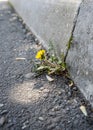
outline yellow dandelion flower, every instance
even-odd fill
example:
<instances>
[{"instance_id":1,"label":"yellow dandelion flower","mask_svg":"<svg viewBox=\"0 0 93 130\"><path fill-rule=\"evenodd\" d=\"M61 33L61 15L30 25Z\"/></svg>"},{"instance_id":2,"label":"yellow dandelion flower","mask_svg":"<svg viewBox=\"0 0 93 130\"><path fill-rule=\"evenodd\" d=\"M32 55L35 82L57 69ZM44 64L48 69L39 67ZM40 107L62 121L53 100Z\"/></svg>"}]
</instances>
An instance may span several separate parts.
<instances>
[{"instance_id":1,"label":"yellow dandelion flower","mask_svg":"<svg viewBox=\"0 0 93 130\"><path fill-rule=\"evenodd\" d=\"M43 58L44 60L45 54L45 50L39 50L37 53L35 58L38 59L42 60Z\"/></svg>"}]
</instances>

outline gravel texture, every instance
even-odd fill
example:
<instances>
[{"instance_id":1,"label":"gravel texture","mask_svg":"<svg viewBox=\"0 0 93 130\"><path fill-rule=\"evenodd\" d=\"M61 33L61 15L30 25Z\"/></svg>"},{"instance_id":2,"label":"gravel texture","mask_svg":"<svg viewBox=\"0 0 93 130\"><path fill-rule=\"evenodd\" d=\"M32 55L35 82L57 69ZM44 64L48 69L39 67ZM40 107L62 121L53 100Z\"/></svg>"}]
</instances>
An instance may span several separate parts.
<instances>
[{"instance_id":1,"label":"gravel texture","mask_svg":"<svg viewBox=\"0 0 93 130\"><path fill-rule=\"evenodd\" d=\"M93 130L93 121L92 117L93 113L92 109L90 107L89 103L85 101L84 97L80 93L74 85L73 89L72 89L66 84L68 84L68 80L63 77L59 76L55 76L52 78L56 79L51 83L48 82L46 78L45 74L35 78L35 74L31 72L33 66L33 62L35 55L36 51L40 48L38 41L32 33L25 28L27 28L21 18L18 18L17 14L10 8L8 4L4 2L0 2L0 130ZM88 113L89 117L85 117L83 113L81 112L79 108L82 104L86 106Z\"/></svg>"}]
</instances>

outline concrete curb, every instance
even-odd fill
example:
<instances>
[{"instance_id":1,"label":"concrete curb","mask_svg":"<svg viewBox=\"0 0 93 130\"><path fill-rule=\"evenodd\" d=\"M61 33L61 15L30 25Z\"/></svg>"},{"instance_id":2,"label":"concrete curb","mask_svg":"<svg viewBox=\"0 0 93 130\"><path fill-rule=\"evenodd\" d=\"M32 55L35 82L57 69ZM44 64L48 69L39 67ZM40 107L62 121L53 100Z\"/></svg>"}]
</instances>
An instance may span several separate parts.
<instances>
[{"instance_id":1,"label":"concrete curb","mask_svg":"<svg viewBox=\"0 0 93 130\"><path fill-rule=\"evenodd\" d=\"M73 79L86 98L88 100L89 100L93 107L93 1L91 0L84 0L81 6L77 21L73 35L73 41L67 57L67 62L70 68L69 68Z\"/></svg>"}]
</instances>

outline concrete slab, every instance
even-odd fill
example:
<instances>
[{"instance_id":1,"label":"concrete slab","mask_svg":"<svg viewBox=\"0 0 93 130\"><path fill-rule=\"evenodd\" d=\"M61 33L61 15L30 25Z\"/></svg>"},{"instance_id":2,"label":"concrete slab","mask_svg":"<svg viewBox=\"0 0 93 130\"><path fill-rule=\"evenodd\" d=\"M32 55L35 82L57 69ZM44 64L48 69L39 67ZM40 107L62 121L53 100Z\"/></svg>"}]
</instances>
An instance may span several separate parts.
<instances>
[{"instance_id":1,"label":"concrete slab","mask_svg":"<svg viewBox=\"0 0 93 130\"><path fill-rule=\"evenodd\" d=\"M81 2L81 0L9 0L13 5L16 10L19 14L24 20L26 23L31 29L39 39L39 40L43 42L45 47L47 47L50 41L54 44L59 55L61 51L62 52L66 53L66 45L69 40L72 31L73 25L74 20L77 13L78 8Z\"/></svg>"},{"instance_id":2,"label":"concrete slab","mask_svg":"<svg viewBox=\"0 0 93 130\"><path fill-rule=\"evenodd\" d=\"M73 42L69 51L67 59L67 62L71 68L70 69L70 70L72 77L77 85L83 93L87 99L88 100L89 100L93 107L93 0L84 0L84 1L81 6L80 12L78 18L74 33L74 37Z\"/></svg>"}]
</instances>

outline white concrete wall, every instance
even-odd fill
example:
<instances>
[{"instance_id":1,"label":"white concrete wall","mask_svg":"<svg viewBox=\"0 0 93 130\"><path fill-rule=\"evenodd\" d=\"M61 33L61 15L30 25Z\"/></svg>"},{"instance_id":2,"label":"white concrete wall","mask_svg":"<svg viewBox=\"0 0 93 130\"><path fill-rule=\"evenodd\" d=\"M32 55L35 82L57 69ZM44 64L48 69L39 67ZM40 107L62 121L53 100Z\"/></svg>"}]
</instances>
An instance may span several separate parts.
<instances>
[{"instance_id":1,"label":"white concrete wall","mask_svg":"<svg viewBox=\"0 0 93 130\"><path fill-rule=\"evenodd\" d=\"M81 0L9 0L13 5L16 10L19 14L24 20L26 23L40 40L41 42L42 40L46 48L51 40L53 44L54 44L58 53L60 54L60 52L66 52L66 45L71 35L72 30L73 26L74 19L77 13L78 8L81 2Z\"/></svg>"}]
</instances>

